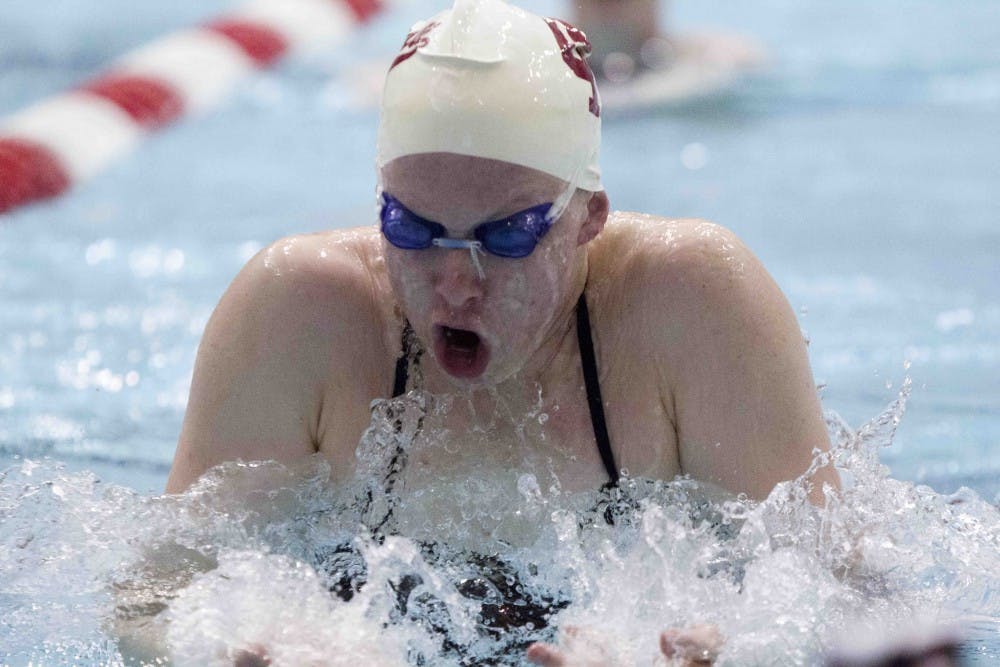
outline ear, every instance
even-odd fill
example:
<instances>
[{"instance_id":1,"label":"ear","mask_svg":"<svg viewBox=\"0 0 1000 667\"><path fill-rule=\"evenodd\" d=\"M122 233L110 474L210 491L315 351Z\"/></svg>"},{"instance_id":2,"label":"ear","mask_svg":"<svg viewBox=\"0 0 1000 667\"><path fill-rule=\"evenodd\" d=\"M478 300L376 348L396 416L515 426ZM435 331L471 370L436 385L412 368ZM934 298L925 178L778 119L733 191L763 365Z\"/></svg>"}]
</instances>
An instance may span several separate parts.
<instances>
[{"instance_id":1,"label":"ear","mask_svg":"<svg viewBox=\"0 0 1000 667\"><path fill-rule=\"evenodd\" d=\"M605 191L592 192L587 204L587 218L579 230L578 239L578 245L584 245L593 239L603 230L609 214L609 201Z\"/></svg>"}]
</instances>

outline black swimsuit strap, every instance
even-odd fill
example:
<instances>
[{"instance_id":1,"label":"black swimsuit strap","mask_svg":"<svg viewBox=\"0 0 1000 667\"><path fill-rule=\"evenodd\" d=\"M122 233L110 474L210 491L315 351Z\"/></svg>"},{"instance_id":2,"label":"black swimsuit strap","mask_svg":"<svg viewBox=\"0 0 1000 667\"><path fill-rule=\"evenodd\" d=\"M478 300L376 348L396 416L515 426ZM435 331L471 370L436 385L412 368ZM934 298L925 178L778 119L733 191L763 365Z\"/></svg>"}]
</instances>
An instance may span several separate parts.
<instances>
[{"instance_id":1,"label":"black swimsuit strap","mask_svg":"<svg viewBox=\"0 0 1000 667\"><path fill-rule=\"evenodd\" d=\"M615 461L606 422L591 331L589 312L584 292L580 294L576 311L578 341L590 415L594 434L601 459L612 485L616 485L621 477Z\"/></svg>"},{"instance_id":2,"label":"black swimsuit strap","mask_svg":"<svg viewBox=\"0 0 1000 667\"><path fill-rule=\"evenodd\" d=\"M587 400L594 434L601 459L612 485L617 484L620 476L611 447L601 393L590 323L589 312L584 292L580 294L576 311L578 340L587 396ZM405 393L409 375L409 354L414 333L408 320L403 329L401 354L396 362L392 397L397 397Z\"/></svg>"},{"instance_id":3,"label":"black swimsuit strap","mask_svg":"<svg viewBox=\"0 0 1000 667\"><path fill-rule=\"evenodd\" d=\"M396 361L392 397L394 398L402 395L406 392L406 388L409 377L409 353L412 339L414 334L411 326L408 320L406 320L402 335L401 352Z\"/></svg>"}]
</instances>

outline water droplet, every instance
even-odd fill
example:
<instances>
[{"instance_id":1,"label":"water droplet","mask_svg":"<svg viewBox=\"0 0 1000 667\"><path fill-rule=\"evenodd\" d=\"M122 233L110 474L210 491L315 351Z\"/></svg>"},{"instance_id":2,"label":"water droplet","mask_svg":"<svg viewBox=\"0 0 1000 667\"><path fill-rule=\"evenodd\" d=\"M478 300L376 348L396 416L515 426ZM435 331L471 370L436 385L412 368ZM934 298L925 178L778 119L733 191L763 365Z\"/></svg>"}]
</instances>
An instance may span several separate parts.
<instances>
[{"instance_id":1,"label":"water droplet","mask_svg":"<svg viewBox=\"0 0 1000 667\"><path fill-rule=\"evenodd\" d=\"M709 153L705 145L699 142L693 142L687 144L681 149L680 158L682 165L689 170L699 170L705 167L709 160Z\"/></svg>"},{"instance_id":2,"label":"water droplet","mask_svg":"<svg viewBox=\"0 0 1000 667\"><path fill-rule=\"evenodd\" d=\"M602 69L605 77L609 82L616 83L622 83L632 78L636 68L636 64L634 59L626 53L618 52L612 52L605 57L602 65Z\"/></svg>"},{"instance_id":3,"label":"water droplet","mask_svg":"<svg viewBox=\"0 0 1000 667\"><path fill-rule=\"evenodd\" d=\"M115 242L111 239L103 239L89 245L85 252L85 260L87 264L92 266L104 261L113 259L116 253L116 247Z\"/></svg>"},{"instance_id":4,"label":"water droplet","mask_svg":"<svg viewBox=\"0 0 1000 667\"><path fill-rule=\"evenodd\" d=\"M185 255L183 251L175 248L168 251L163 258L163 270L167 273L175 273L180 271L183 267L185 263Z\"/></svg>"}]
</instances>

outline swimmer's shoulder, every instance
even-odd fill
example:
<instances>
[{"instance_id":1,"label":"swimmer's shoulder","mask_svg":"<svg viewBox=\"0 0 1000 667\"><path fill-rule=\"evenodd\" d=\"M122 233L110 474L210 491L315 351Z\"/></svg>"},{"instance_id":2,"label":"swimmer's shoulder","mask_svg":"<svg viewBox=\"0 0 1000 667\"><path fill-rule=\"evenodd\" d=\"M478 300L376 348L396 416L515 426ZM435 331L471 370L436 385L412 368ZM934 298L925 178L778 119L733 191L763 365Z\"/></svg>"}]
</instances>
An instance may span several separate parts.
<instances>
[{"instance_id":1,"label":"swimmer's shoulder","mask_svg":"<svg viewBox=\"0 0 1000 667\"><path fill-rule=\"evenodd\" d=\"M261 250L249 260L243 270L244 274L262 284L288 288L325 287L333 292L344 288L355 289L372 280L372 268L379 261L377 249L377 233L371 226L294 235L277 239Z\"/></svg>"},{"instance_id":2,"label":"swimmer's shoulder","mask_svg":"<svg viewBox=\"0 0 1000 667\"><path fill-rule=\"evenodd\" d=\"M357 438L365 425L369 400L390 382L392 358L380 346L381 315L376 303L372 264L376 259L364 230L295 236L277 240L248 261L222 297L202 336L192 381L189 403L168 485L170 492L181 491L209 467L231 459L292 461L320 450L330 459L336 473L351 469Z\"/></svg>"},{"instance_id":3,"label":"swimmer's shoulder","mask_svg":"<svg viewBox=\"0 0 1000 667\"><path fill-rule=\"evenodd\" d=\"M383 340L391 310L382 293L388 289L382 269L377 234L373 228L357 228L291 236L276 240L249 260L227 291L213 317L227 317L227 311L240 320L238 326L254 339L267 338L272 349L284 343L322 357L314 360L332 365L373 363L388 354L389 340ZM359 371L354 367L341 370Z\"/></svg>"},{"instance_id":4,"label":"swimmer's shoulder","mask_svg":"<svg viewBox=\"0 0 1000 667\"><path fill-rule=\"evenodd\" d=\"M676 364L698 355L718 352L708 347L719 340L717 332L745 327L751 321L761 322L786 317L787 305L781 292L749 248L730 229L703 219L673 219L638 213L615 212L598 238L591 256L591 276L596 277L595 290L619 325L644 333L635 340L666 350Z\"/></svg>"},{"instance_id":5,"label":"swimmer's shoulder","mask_svg":"<svg viewBox=\"0 0 1000 667\"><path fill-rule=\"evenodd\" d=\"M747 271L748 265L757 262L751 252L731 230L706 220L693 218L671 218L631 212L616 212L611 215L605 228L595 240L590 256L591 272L607 290L631 296L630 301L648 305L665 305L664 299L671 301L685 298L694 284L707 288L729 286Z\"/></svg>"},{"instance_id":6,"label":"swimmer's shoulder","mask_svg":"<svg viewBox=\"0 0 1000 667\"><path fill-rule=\"evenodd\" d=\"M610 291L619 293L605 307L605 340L610 342L612 359L639 358L624 386L655 387L676 434L677 461L681 472L757 498L764 498L779 481L800 475L810 464L813 447L827 448L828 440L803 338L794 310L763 265L733 231L703 220L671 220L633 214L617 214L604 231L610 232L599 255ZM828 468L816 473L813 502L822 502L822 482L837 486L836 474Z\"/></svg>"}]
</instances>

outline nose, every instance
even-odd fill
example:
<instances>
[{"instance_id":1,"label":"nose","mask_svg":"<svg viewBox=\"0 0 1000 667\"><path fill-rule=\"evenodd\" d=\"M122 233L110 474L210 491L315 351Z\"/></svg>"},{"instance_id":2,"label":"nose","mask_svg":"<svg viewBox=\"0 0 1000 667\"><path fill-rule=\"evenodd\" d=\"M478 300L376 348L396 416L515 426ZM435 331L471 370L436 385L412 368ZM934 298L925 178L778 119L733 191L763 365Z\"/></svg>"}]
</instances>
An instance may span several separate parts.
<instances>
[{"instance_id":1,"label":"nose","mask_svg":"<svg viewBox=\"0 0 1000 667\"><path fill-rule=\"evenodd\" d=\"M457 309L466 307L483 296L483 286L472 260L468 249L439 249L440 258L435 285L435 290L438 295L450 308Z\"/></svg>"}]
</instances>

